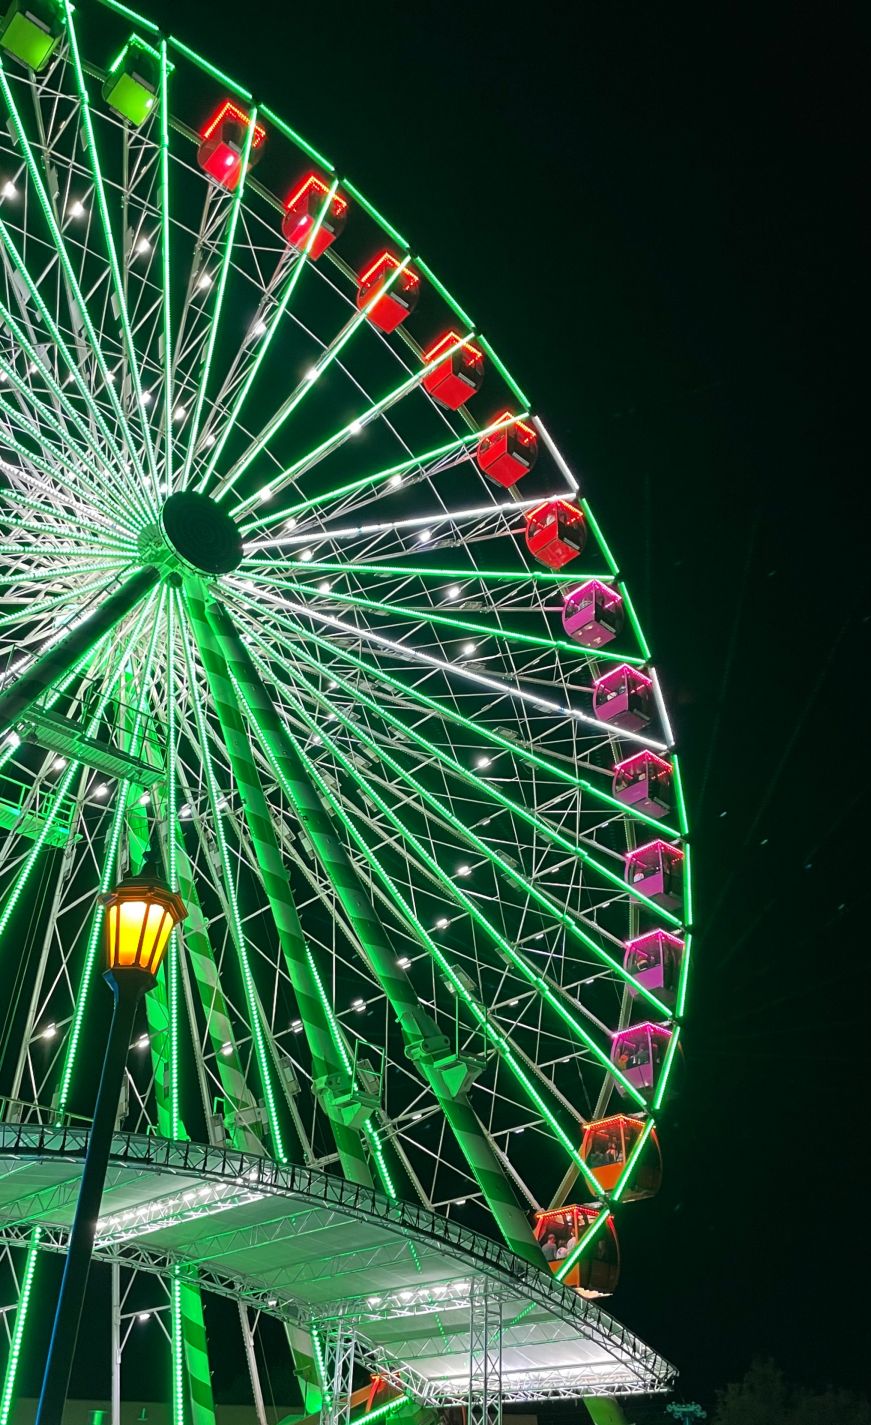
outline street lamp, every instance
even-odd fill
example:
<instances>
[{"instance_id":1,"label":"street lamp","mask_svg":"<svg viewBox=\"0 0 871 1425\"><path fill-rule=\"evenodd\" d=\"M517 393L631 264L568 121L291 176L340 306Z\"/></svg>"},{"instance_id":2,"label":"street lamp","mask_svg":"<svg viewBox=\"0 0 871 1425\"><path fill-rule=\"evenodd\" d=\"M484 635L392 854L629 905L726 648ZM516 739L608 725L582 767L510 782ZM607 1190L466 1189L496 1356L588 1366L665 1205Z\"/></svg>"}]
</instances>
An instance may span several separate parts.
<instances>
[{"instance_id":1,"label":"street lamp","mask_svg":"<svg viewBox=\"0 0 871 1425\"><path fill-rule=\"evenodd\" d=\"M188 914L181 900L155 870L146 867L141 875L126 878L99 900L105 907L104 938L106 962L104 977L114 993L114 1008L67 1255L36 1419L38 1425L61 1425L75 1349L123 1077L137 1007L143 993L153 987L168 945L171 931Z\"/></svg>"}]
</instances>

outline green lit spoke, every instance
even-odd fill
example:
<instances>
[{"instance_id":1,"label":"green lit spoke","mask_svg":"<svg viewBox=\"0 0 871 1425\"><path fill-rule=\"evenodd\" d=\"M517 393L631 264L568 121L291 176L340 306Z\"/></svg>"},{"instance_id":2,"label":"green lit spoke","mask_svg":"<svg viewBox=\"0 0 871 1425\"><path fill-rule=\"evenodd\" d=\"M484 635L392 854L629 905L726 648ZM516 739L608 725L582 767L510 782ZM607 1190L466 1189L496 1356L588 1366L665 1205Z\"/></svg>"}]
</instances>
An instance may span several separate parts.
<instances>
[{"instance_id":1,"label":"green lit spoke","mask_svg":"<svg viewBox=\"0 0 871 1425\"><path fill-rule=\"evenodd\" d=\"M225 422L223 430L203 472L198 489L206 490L231 433L240 424L243 407L266 357L278 327L288 309L289 303L303 272L308 265L308 257L339 184L335 181L330 188L286 282L282 293L261 341L255 358ZM220 499L231 490L259 452L290 413L290 409L280 411L265 433L259 436L247 453L218 487L216 498Z\"/></svg>"},{"instance_id":2,"label":"green lit spoke","mask_svg":"<svg viewBox=\"0 0 871 1425\"><path fill-rule=\"evenodd\" d=\"M21 444L7 431L4 435L4 447L19 455L26 464L49 478L59 489L64 490L76 500L90 497L96 509L119 526L133 530L142 523L142 517L131 505L126 495L105 472L98 470L78 448L73 461L58 450L55 461L47 460L26 446ZM0 411L21 426L26 419L0 396ZM37 431L34 436L44 452L46 446ZM88 479L82 468L93 471L94 479ZM126 513L129 523L119 515L119 508ZM0 358L0 370L8 369ZM112 492L118 502L113 508Z\"/></svg>"},{"instance_id":3,"label":"green lit spoke","mask_svg":"<svg viewBox=\"0 0 871 1425\"><path fill-rule=\"evenodd\" d=\"M123 659L113 684L105 688L88 728L90 734L96 729L111 695L112 686L122 682L133 660L132 655L142 627L156 599L158 604L149 640L129 740L129 751L134 756L139 756L144 735L148 701L148 685L160 636L164 631L163 608L166 590L162 588L150 596L138 619L129 643L127 656ZM57 1101L59 1114L67 1110L85 1012L91 987L103 924L103 911L98 902L93 912L82 972L67 1044ZM99 888L101 894L108 891L117 875L117 861L120 841L126 822L128 804L132 783L127 779L119 784L111 825L104 853Z\"/></svg>"},{"instance_id":4,"label":"green lit spoke","mask_svg":"<svg viewBox=\"0 0 871 1425\"><path fill-rule=\"evenodd\" d=\"M0 943L8 925L11 916L52 829L74 778L79 770L80 764L74 761L68 765L55 789L53 798L45 814L45 818L40 831L18 871L15 882L10 890L0 913ZM140 614L129 642L128 651L103 692L99 703L88 725L88 732L92 734L98 729L100 720L112 694L113 687L120 681L154 596L153 594ZM76 666L68 676L69 681L96 657L98 648L104 652L110 648L110 635L106 635ZM49 698L49 707L54 699Z\"/></svg>"},{"instance_id":5,"label":"green lit spoke","mask_svg":"<svg viewBox=\"0 0 871 1425\"><path fill-rule=\"evenodd\" d=\"M255 106L249 114L241 160L241 174L230 203L230 211L222 254L211 319L209 324L206 348L199 374L197 392L190 429L181 485L186 486L190 478L191 466L197 442L206 394L220 328L241 205L246 185L251 150L257 121L257 110Z\"/></svg>"},{"instance_id":6,"label":"green lit spoke","mask_svg":"<svg viewBox=\"0 0 871 1425\"><path fill-rule=\"evenodd\" d=\"M548 983L515 949L486 917L477 905L442 868L377 792L371 782L355 775L355 780L366 793L419 856L431 874L441 887L489 937L504 959L514 967L561 1018L611 1076L625 1088L636 1102L643 1105L644 1099L584 1028L562 996L564 992ZM341 723L394 769L428 802L430 795L380 748L363 733L360 727L327 701L323 700ZM293 698L294 710L311 731L315 732L344 766L347 760L325 729ZM537 899L546 900L498 856L481 842L477 849ZM296 684L316 702L321 701L318 691L297 669L294 675ZM568 930L575 925L553 901L551 911ZM443 809L439 814L461 831L466 831L453 815ZM287 701L289 696L283 689L283 696Z\"/></svg>"},{"instance_id":7,"label":"green lit spoke","mask_svg":"<svg viewBox=\"0 0 871 1425\"><path fill-rule=\"evenodd\" d=\"M174 593L180 635L188 681L200 745L200 752L215 834L223 872L225 894L230 912L229 927L240 966L254 1049L267 1111L275 1156L280 1161L286 1161L280 1122L278 1116L262 1016L248 954L248 948L235 890L234 873L224 827L222 804L210 752L204 705L197 686L192 650L184 613L178 594Z\"/></svg>"},{"instance_id":8,"label":"green lit spoke","mask_svg":"<svg viewBox=\"0 0 871 1425\"><path fill-rule=\"evenodd\" d=\"M416 938L427 951L440 972L451 985L458 999L470 1012L479 1028L518 1082L531 1102L551 1128L574 1165L599 1195L601 1189L576 1147L523 1067L509 1037L494 1025L490 1013L476 1000L416 915L365 839L345 812L311 761L300 748L290 729L286 727L287 734L295 744L312 778L386 890L392 903ZM323 737L333 756L364 794L398 830L403 839L447 890L451 884L409 829L389 808L369 781L331 739ZM482 927L498 941L503 939L473 905L470 912ZM594 1052L599 1053L584 1029L569 1015L570 1027ZM294 714L313 731L316 725L299 703L292 699ZM634 1100L644 1103L632 1086L626 1085ZM620 1072L606 1060L606 1067L622 1079ZM549 1001L555 998L546 987ZM570 1012L559 1010L563 1019Z\"/></svg>"},{"instance_id":9,"label":"green lit spoke","mask_svg":"<svg viewBox=\"0 0 871 1425\"><path fill-rule=\"evenodd\" d=\"M470 829L466 827L440 799L430 792L381 745L306 679L301 678L299 670L280 660L285 667L303 685L319 707L330 713L362 742L433 810L438 818L449 825L457 835L517 886L622 980L637 990L661 1016L668 1018L668 1008L624 969L623 965L595 941L575 918L563 909L555 899L535 886ZM485 796L498 802L515 813L544 836L604 878L613 882L626 895L629 887L584 850L534 814L470 772L448 755L422 738L415 738L426 752L473 785ZM377 703L355 692L355 699L379 713ZM523 974L534 974L536 984L544 983L523 959ZM303 660L316 671L321 671L316 661L302 654Z\"/></svg>"},{"instance_id":10,"label":"green lit spoke","mask_svg":"<svg viewBox=\"0 0 871 1425\"><path fill-rule=\"evenodd\" d=\"M522 646L568 654L589 664L591 654L577 643L503 628L499 625L491 626L441 613L430 605L413 607L394 602L384 602L331 589L326 593L315 586L295 581L291 587L286 580L271 579L261 574L258 578L260 583L273 587L306 593L318 598L328 598L331 602L373 610L396 618L425 622ZM645 660L630 655L596 650L594 658L642 667Z\"/></svg>"},{"instance_id":11,"label":"green lit spoke","mask_svg":"<svg viewBox=\"0 0 871 1425\"><path fill-rule=\"evenodd\" d=\"M343 716L330 699L306 684L320 708L333 715L365 743L430 805L439 817L447 820L456 832L551 914L592 953L635 990L662 1016L669 1017L669 1009L586 932L574 917L568 915L553 898L538 890L510 866L469 828L459 821L439 799L424 790L412 775L391 757L382 744L364 732L356 722ZM613 883L626 895L630 888L580 846L533 812L504 793L495 785L486 781L388 712L376 701L331 670L331 679L359 705L365 707L420 748L429 760L433 758L486 798L497 803L521 819L546 839ZM322 665L297 644L293 648L294 655L317 673L322 673ZM294 677L296 670L273 651L269 655ZM258 639L264 649L268 646Z\"/></svg>"},{"instance_id":12,"label":"green lit spoke","mask_svg":"<svg viewBox=\"0 0 871 1425\"><path fill-rule=\"evenodd\" d=\"M80 540L80 548L95 545L99 548L117 549L126 553L128 558L132 558L136 551L135 540L126 538L122 535L104 532L92 522L89 526L61 512L62 524L32 522L10 514L0 508L0 525L33 535L44 541L49 536L71 535L75 537L74 531L80 531L85 537ZM8 498L8 492L4 491L0 494L0 500Z\"/></svg>"},{"instance_id":13,"label":"green lit spoke","mask_svg":"<svg viewBox=\"0 0 871 1425\"><path fill-rule=\"evenodd\" d=\"M94 187L125 347L129 372L132 378L138 410L144 410L143 393L138 361L126 298L125 286L118 258L92 117L85 76L80 56L71 0L62 0L66 18L66 24L88 156L94 181ZM109 396L128 444L128 452L143 483L143 488L150 494L120 399L110 383ZM148 419L141 422L156 501L158 497L158 475ZM101 353L101 372L105 365Z\"/></svg>"},{"instance_id":14,"label":"green lit spoke","mask_svg":"<svg viewBox=\"0 0 871 1425\"><path fill-rule=\"evenodd\" d=\"M126 461L73 357L12 244L14 262L43 318L56 347L60 352L95 424L101 433L111 457L103 474L104 485L115 488L124 506L130 497L139 508L138 519L145 523L152 514L133 482L123 493L111 473L112 462L120 470L126 470ZM30 342L21 326L5 303L0 299L0 319L29 360L74 428L99 460L105 460L105 455L95 443L92 434L71 403L42 356ZM0 219L0 238L9 251L11 243L4 225ZM23 389L32 404L37 404L30 390L25 385ZM0 368L10 373L12 369L0 360Z\"/></svg>"},{"instance_id":15,"label":"green lit spoke","mask_svg":"<svg viewBox=\"0 0 871 1425\"><path fill-rule=\"evenodd\" d=\"M313 632L305 632L306 639L332 656L340 652L343 661L352 665L369 678L385 684L402 698L418 703L437 715L441 721L448 721L463 728L477 738L484 738L491 744L571 787L587 793L620 815L641 821L665 835L672 836L674 832L664 824L624 805L597 786L557 763L552 762L518 743L452 709L445 701L439 701L386 673L378 666L344 648L337 650L336 646ZM300 651L300 625L270 608L269 615L273 623L290 634L295 655ZM232 595L261 621L264 609L234 587ZM411 732L403 723L403 730ZM358 696L355 687L352 696Z\"/></svg>"},{"instance_id":16,"label":"green lit spoke","mask_svg":"<svg viewBox=\"0 0 871 1425\"><path fill-rule=\"evenodd\" d=\"M341 446L364 426L395 404L419 386L424 377L474 337L475 332L469 332L444 351L434 360L421 366L420 370L399 384L378 401L367 406L365 410L304 456L269 480L265 487L274 495L298 478L306 470ZM244 513L263 498L263 488L234 507L231 513L236 518Z\"/></svg>"},{"instance_id":17,"label":"green lit spoke","mask_svg":"<svg viewBox=\"0 0 871 1425\"><path fill-rule=\"evenodd\" d=\"M68 607L72 601L78 602L85 597L108 591L117 580L117 570L108 579L104 578L81 585L77 585L72 592L68 589L52 598L35 602L23 601L17 611L0 617L0 628L12 626L27 622L38 615L51 612L61 607Z\"/></svg>"},{"instance_id":18,"label":"green lit spoke","mask_svg":"<svg viewBox=\"0 0 871 1425\"><path fill-rule=\"evenodd\" d=\"M413 576L438 582L449 581L472 583L508 582L513 583L529 582L562 586L594 578L607 582L600 574L580 573L571 574L522 569L496 571L473 568L459 569L366 563L351 561L313 561L287 561L287 569L305 574L311 571L376 575L380 577L399 576L404 577ZM248 557L244 562L243 569L255 571L268 570L275 572L275 560ZM325 536L312 533L312 541Z\"/></svg>"},{"instance_id":19,"label":"green lit spoke","mask_svg":"<svg viewBox=\"0 0 871 1425\"><path fill-rule=\"evenodd\" d=\"M375 488L397 478L401 479L410 472L423 473L422 468L428 462L456 456L458 460L466 457L469 445L478 442L487 435L523 417L523 415L494 422L490 425L464 436L459 436L444 444L418 455L411 454L401 461L371 474L360 477L321 494L300 500L293 504L243 527L243 535L267 529L286 520L309 512L364 489ZM439 469L451 468L455 461L449 461Z\"/></svg>"}]
</instances>

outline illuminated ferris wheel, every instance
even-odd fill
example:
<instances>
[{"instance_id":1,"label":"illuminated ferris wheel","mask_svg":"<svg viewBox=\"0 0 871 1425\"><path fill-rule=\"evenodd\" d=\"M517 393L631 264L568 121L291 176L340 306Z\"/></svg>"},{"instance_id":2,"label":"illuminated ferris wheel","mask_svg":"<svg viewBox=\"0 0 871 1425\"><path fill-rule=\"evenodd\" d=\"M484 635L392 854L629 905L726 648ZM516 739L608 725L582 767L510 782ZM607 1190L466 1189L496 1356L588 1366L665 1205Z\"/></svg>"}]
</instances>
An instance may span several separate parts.
<instances>
[{"instance_id":1,"label":"illuminated ferris wheel","mask_svg":"<svg viewBox=\"0 0 871 1425\"><path fill-rule=\"evenodd\" d=\"M11 1417L34 1282L55 1280L94 1094L92 1042L105 1022L97 893L157 862L188 909L136 1031L97 1239L94 1281L112 1314L112 1398L118 1401L127 1351L146 1351L139 1318L158 1322L176 1422L213 1419L204 1297L231 1299L261 1419L263 1351L291 1358L307 1409L363 1417L464 1405L492 1414L500 1402L664 1389L672 1370L594 1303L614 1290L619 1272L615 1211L656 1191L661 1171L655 1124L679 1049L689 958L689 851L677 759L656 672L620 570L563 454L472 318L364 195L276 114L185 46L115 0L15 0L0 27L0 539L0 947L13 963L0 1046L2 1293L8 1340L0 1424Z\"/></svg>"}]
</instances>

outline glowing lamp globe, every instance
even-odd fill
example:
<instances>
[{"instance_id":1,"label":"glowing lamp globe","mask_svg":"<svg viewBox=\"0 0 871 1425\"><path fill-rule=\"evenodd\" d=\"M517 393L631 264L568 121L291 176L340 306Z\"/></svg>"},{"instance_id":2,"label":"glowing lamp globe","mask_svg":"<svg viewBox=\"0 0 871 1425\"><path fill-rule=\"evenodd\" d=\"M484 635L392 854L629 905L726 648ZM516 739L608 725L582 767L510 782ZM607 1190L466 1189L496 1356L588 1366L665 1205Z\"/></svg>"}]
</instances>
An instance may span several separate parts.
<instances>
[{"instance_id":1,"label":"glowing lamp globe","mask_svg":"<svg viewBox=\"0 0 871 1425\"><path fill-rule=\"evenodd\" d=\"M106 909L105 926L106 968L110 975L120 977L132 971L142 972L152 980L156 978L166 952L172 929L186 917L187 911L181 899L160 876L146 870L142 875L125 878L111 891L99 898Z\"/></svg>"}]
</instances>

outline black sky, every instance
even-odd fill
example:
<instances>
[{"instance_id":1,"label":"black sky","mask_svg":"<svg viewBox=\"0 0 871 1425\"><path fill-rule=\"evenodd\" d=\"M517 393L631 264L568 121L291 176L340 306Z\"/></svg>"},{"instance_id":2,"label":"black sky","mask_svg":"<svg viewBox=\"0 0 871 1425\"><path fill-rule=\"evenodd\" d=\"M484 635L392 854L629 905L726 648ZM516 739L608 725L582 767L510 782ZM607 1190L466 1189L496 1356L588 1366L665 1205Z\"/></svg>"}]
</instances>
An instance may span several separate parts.
<instances>
[{"instance_id":1,"label":"black sky","mask_svg":"<svg viewBox=\"0 0 871 1425\"><path fill-rule=\"evenodd\" d=\"M859 408L861 259L858 192L864 163L860 57L867 48L867 15L852 7L628 5L538 1L521 9L481 2L343 5L147 1L147 13L247 84L327 153L379 205L479 321L573 461L629 578L672 703L685 766L697 850L699 935L684 1088L663 1138L667 1177L661 1198L623 1213L624 1278L614 1310L682 1369L687 1393L705 1395L760 1353L771 1353L800 1380L864 1384L859 1248L866 1234L860 1173L871 1028L859 979L867 955L864 730L869 603Z\"/></svg>"}]
</instances>

